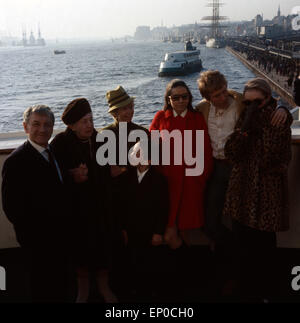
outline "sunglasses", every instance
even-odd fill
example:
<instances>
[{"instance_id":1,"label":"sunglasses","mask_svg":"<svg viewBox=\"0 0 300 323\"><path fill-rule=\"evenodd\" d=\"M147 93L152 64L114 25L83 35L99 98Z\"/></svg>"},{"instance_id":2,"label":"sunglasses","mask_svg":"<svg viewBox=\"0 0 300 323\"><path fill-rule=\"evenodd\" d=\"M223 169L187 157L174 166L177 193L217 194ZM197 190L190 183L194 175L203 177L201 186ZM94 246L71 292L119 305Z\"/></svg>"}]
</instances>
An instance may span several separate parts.
<instances>
[{"instance_id":1,"label":"sunglasses","mask_svg":"<svg viewBox=\"0 0 300 323\"><path fill-rule=\"evenodd\" d=\"M248 106L255 103L257 105L261 105L264 101L266 99L256 99L252 100L244 100L242 101L244 105Z\"/></svg>"},{"instance_id":2,"label":"sunglasses","mask_svg":"<svg viewBox=\"0 0 300 323\"><path fill-rule=\"evenodd\" d=\"M181 97L182 100L187 100L189 99L189 95L187 94L183 94L181 95L177 95L169 96L169 98L173 101L179 101Z\"/></svg>"}]
</instances>

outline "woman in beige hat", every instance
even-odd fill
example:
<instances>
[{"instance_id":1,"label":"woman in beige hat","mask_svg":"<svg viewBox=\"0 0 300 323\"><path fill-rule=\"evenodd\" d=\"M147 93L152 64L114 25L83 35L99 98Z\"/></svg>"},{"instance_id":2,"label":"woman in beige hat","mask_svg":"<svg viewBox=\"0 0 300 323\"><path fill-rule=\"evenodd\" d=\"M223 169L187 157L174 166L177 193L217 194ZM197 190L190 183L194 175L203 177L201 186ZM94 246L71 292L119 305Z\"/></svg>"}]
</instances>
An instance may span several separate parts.
<instances>
[{"instance_id":1,"label":"woman in beige hat","mask_svg":"<svg viewBox=\"0 0 300 323\"><path fill-rule=\"evenodd\" d=\"M127 175L130 166L128 158L128 151L134 146L136 142L127 142L127 161L124 163L119 160L119 145L123 144L119 140L119 129L120 123L126 123L127 129L127 139L130 132L134 130L140 130L145 131L148 136L149 131L145 128L132 122L134 111L134 97L130 97L126 92L122 86L118 86L117 88L106 93L106 97L109 107L108 111L114 119L114 123L107 126L100 131L100 133L105 130L110 130L115 134L116 142L116 165L109 165L106 167L107 173L106 171L107 178L106 182L108 186L107 190L109 197L107 202L110 206L110 222L113 234L112 241L114 250L115 260L121 257L120 251L125 244L127 244L127 237L124 231L122 232L124 217L124 209L120 202L124 193L129 185Z\"/></svg>"},{"instance_id":2,"label":"woman in beige hat","mask_svg":"<svg viewBox=\"0 0 300 323\"><path fill-rule=\"evenodd\" d=\"M119 145L119 126L120 122L127 122L127 139L129 134L133 130L142 130L147 132L149 131L145 128L132 122L133 117L134 113L134 101L135 97L130 97L126 92L122 86L118 86L115 90L108 91L106 94L106 98L108 102L109 108L108 112L110 113L114 120L114 123L110 124L101 130L111 130L115 133L116 137L116 154L117 166L110 166L111 176L115 178L127 170L128 158L126 165L122 165L119 161L118 149ZM134 146L135 142L128 142L127 147L127 155L129 150Z\"/></svg>"}]
</instances>

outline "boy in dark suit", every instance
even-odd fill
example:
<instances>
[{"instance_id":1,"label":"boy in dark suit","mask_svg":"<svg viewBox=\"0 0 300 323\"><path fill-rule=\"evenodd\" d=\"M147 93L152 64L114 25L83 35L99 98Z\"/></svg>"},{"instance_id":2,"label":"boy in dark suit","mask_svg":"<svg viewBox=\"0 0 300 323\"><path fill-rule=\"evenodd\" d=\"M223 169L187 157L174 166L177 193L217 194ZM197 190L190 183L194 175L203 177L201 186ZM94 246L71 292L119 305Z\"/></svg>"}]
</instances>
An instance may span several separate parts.
<instances>
[{"instance_id":1,"label":"boy in dark suit","mask_svg":"<svg viewBox=\"0 0 300 323\"><path fill-rule=\"evenodd\" d=\"M123 196L124 198L125 213L123 216L123 223L125 240L127 244L130 266L130 271L132 278L132 289L135 290L140 288L140 292L150 293L150 288L154 288L158 281L157 273L161 266L157 259L161 251L159 246L162 244L168 217L168 188L166 179L150 164L150 158L148 158L143 150L142 146L139 141L134 147L130 156L130 161L136 160L137 167L131 167L128 172L128 186L126 191Z\"/></svg>"}]
</instances>

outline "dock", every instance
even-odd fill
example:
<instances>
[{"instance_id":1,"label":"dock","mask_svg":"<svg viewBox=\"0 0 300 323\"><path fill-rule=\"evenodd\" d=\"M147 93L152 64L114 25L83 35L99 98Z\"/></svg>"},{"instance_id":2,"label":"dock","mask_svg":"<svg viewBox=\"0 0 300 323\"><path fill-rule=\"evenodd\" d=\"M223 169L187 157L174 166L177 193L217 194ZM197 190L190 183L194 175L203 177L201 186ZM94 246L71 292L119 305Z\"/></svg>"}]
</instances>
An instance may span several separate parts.
<instances>
[{"instance_id":1,"label":"dock","mask_svg":"<svg viewBox=\"0 0 300 323\"><path fill-rule=\"evenodd\" d=\"M272 90L278 94L281 99L287 103L291 110L296 107L293 97L292 92L293 88L287 86L287 82L286 77L283 77L273 72L269 74L262 70L255 64L248 61L245 56L236 51L228 45L226 48L226 50L236 57L249 69L258 77L261 77L267 80L271 86ZM294 119L299 120L299 110L294 113Z\"/></svg>"}]
</instances>

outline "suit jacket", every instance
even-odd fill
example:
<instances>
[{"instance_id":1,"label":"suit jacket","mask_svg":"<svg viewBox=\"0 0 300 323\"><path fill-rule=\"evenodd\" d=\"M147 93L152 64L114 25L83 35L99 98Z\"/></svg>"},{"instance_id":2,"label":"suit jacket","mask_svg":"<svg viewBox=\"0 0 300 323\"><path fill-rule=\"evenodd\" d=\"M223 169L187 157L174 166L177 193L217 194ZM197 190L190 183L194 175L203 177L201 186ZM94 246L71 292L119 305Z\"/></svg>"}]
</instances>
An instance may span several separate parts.
<instances>
[{"instance_id":1,"label":"suit jacket","mask_svg":"<svg viewBox=\"0 0 300 323\"><path fill-rule=\"evenodd\" d=\"M300 104L300 79L297 78L294 83L293 97L296 104L298 107Z\"/></svg>"},{"instance_id":2,"label":"suit jacket","mask_svg":"<svg viewBox=\"0 0 300 323\"><path fill-rule=\"evenodd\" d=\"M123 210L122 214L123 226L128 233L128 242L130 246L143 247L150 246L153 234L159 234L163 235L167 226L169 201L168 198L168 186L167 181L162 174L156 171L155 167L150 167L140 183L138 181L136 168L131 168L127 174L127 182L128 184L122 196L124 200L123 204Z\"/></svg>"},{"instance_id":3,"label":"suit jacket","mask_svg":"<svg viewBox=\"0 0 300 323\"><path fill-rule=\"evenodd\" d=\"M119 124L118 122L114 122L114 123L107 126L100 130L100 134L103 130L109 130L113 131L116 137L116 149L117 147L116 153L116 157L117 165L123 166L122 165L122 163L119 163L119 137ZM127 123L127 139L131 131L136 130L140 130L145 132L147 136L148 134L149 136L149 130L144 127L136 124L132 122L128 122L130 123ZM135 142L127 142L127 155L129 151L133 146L134 146L137 141ZM129 165L128 158L127 160L127 165Z\"/></svg>"},{"instance_id":4,"label":"suit jacket","mask_svg":"<svg viewBox=\"0 0 300 323\"><path fill-rule=\"evenodd\" d=\"M64 188L64 184L60 180L57 172L43 156L27 141L9 155L3 166L2 173L2 197L3 209L9 220L13 223L18 241L22 247L33 248L56 246L60 248L67 242L66 232L66 227L68 220L68 212L65 205L67 205L68 195Z\"/></svg>"},{"instance_id":5,"label":"suit jacket","mask_svg":"<svg viewBox=\"0 0 300 323\"><path fill-rule=\"evenodd\" d=\"M129 186L127 172L124 173L114 178L110 175L110 166L106 165L104 168L104 172L106 188L107 196L107 203L110 207L109 214L109 219L111 228L114 233L113 235L116 242L115 244L118 245L123 244L120 241L122 225L122 217L124 210L122 203L118 203L119 200L122 199L123 192L126 192ZM115 122L101 129L100 133L104 130L109 130L113 131L116 137L116 159L117 165L122 166L122 163L119 163L119 123ZM144 131L149 136L149 131L145 128L132 122L127 123L127 139L129 134L133 130L140 130ZM129 151L135 144L135 142L127 142L127 157ZM127 168L129 171L132 167L127 159ZM101 142L97 144L101 146Z\"/></svg>"}]
</instances>

